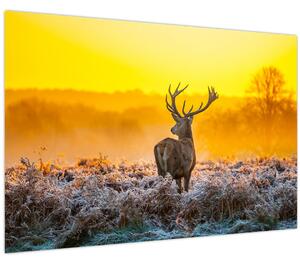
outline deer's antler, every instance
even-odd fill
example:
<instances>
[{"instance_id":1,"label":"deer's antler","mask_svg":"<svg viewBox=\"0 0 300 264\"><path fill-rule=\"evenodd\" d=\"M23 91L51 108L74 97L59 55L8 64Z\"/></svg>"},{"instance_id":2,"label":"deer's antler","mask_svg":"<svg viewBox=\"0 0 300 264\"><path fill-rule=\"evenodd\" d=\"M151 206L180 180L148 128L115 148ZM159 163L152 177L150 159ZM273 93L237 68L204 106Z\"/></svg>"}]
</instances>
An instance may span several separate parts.
<instances>
[{"instance_id":1,"label":"deer's antler","mask_svg":"<svg viewBox=\"0 0 300 264\"><path fill-rule=\"evenodd\" d=\"M204 111L218 98L218 94L217 93L213 87L208 87L208 100L205 106L203 108L203 102L201 102L201 103L197 110L196 110L192 112L193 108L193 104L187 113L185 110L185 108L186 103L185 99L182 107L182 112L183 116L181 115L176 106L176 97L185 90L188 86L187 84L183 89L179 89L180 85L180 82L173 94L171 91L171 83L169 86L169 94L171 98L171 105L168 101L168 96L167 94L165 99L166 103L166 106L169 111L177 116L181 118L194 116L195 115L200 113Z\"/></svg>"},{"instance_id":2,"label":"deer's antler","mask_svg":"<svg viewBox=\"0 0 300 264\"><path fill-rule=\"evenodd\" d=\"M208 87L208 91L209 95L208 96L208 100L205 106L203 108L203 102L202 102L197 110L192 112L193 106L191 108L188 112L189 113L185 113L184 109L185 105L185 101L183 107L183 111L184 117L190 117L202 112L206 110L211 104L213 102L218 98L218 94L217 93L213 87Z\"/></svg>"},{"instance_id":3,"label":"deer's antler","mask_svg":"<svg viewBox=\"0 0 300 264\"><path fill-rule=\"evenodd\" d=\"M181 118L183 118L182 117L178 110L176 106L176 97L185 90L188 86L187 84L183 89L179 89L181 83L179 83L173 94L171 91L171 83L169 86L169 94L171 98L171 106L168 101L168 97L167 94L165 99L166 101L166 106L169 111L174 114Z\"/></svg>"}]
</instances>

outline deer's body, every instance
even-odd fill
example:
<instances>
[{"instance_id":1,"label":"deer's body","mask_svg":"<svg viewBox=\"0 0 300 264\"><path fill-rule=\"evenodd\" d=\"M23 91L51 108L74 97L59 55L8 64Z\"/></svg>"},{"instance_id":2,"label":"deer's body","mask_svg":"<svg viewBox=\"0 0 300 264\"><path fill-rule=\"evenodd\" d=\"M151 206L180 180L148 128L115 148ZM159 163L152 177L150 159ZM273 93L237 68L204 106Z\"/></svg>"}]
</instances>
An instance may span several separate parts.
<instances>
[{"instance_id":1,"label":"deer's body","mask_svg":"<svg viewBox=\"0 0 300 264\"><path fill-rule=\"evenodd\" d=\"M170 138L166 138L158 143L154 148L155 157L158 170L158 174L164 176L168 173L177 181L178 186L181 192L181 179L184 178L184 186L185 190L188 190L188 186L191 175L191 173L194 168L196 161L196 157L195 153L193 140L189 138L185 138L177 140Z\"/></svg>"},{"instance_id":2,"label":"deer's body","mask_svg":"<svg viewBox=\"0 0 300 264\"><path fill-rule=\"evenodd\" d=\"M209 98L208 102L204 108L202 108L202 102L197 111L192 112L193 106L186 114L184 110L185 105L185 101L182 110L184 116L181 116L176 107L175 97L188 87L187 86L181 90L179 90L179 84L173 95L169 87L169 91L172 101L172 105L168 104L167 96L166 99L167 108L172 114L172 118L176 121L176 125L171 130L172 133L178 136L178 140L171 138L166 138L155 145L154 150L155 159L159 175L164 176L168 173L176 180L179 193L181 193L182 187L182 177L184 180L184 190L188 192L190 177L196 163L196 157L191 127L194 115L206 110L211 103L218 98L218 97L213 88L209 92Z\"/></svg>"}]
</instances>

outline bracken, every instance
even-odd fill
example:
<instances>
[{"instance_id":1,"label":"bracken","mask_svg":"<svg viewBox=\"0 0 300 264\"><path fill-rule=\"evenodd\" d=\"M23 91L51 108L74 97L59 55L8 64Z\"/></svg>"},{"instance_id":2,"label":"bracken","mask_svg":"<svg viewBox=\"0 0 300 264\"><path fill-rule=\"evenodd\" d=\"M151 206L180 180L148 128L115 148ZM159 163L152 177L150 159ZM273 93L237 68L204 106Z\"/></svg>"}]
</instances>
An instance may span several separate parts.
<instances>
[{"instance_id":1,"label":"bracken","mask_svg":"<svg viewBox=\"0 0 300 264\"><path fill-rule=\"evenodd\" d=\"M214 162L210 161L197 163L191 179L191 188L188 193L178 194L176 185L169 174L164 178L158 175L154 164L150 162L140 162L134 163L124 162L114 164L102 156L97 159L81 159L76 166L70 167L47 166L47 170L22 157L20 165L5 170L5 239L7 252L38 249L78 246L86 244L100 234L104 234L95 244L114 243L109 238L122 234L115 242L125 242L224 233L233 233L277 229L281 229L284 221L296 222L297 214L297 162L295 157L286 159L264 158L240 161L225 160ZM128 234L124 236L122 230L127 230ZM221 230L226 222L228 228ZM161 230L162 238L157 230Z\"/></svg>"}]
</instances>

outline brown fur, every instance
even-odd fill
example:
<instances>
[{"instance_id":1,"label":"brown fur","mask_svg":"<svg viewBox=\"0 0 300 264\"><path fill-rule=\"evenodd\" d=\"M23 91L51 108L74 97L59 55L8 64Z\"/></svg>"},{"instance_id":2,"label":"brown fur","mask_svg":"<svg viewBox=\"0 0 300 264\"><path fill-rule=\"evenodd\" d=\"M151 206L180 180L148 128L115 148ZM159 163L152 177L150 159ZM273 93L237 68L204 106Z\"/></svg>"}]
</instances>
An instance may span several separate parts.
<instances>
[{"instance_id":1,"label":"brown fur","mask_svg":"<svg viewBox=\"0 0 300 264\"><path fill-rule=\"evenodd\" d=\"M182 186L181 179L184 178L184 190L188 191L191 173L194 168L196 162L196 158L193 141L191 133L191 123L187 119L182 128L185 133L182 134L178 140L170 138L167 138L159 142L154 148L154 153L159 175L164 176L168 173L175 179L178 185L178 191L181 192L182 190Z\"/></svg>"}]
</instances>

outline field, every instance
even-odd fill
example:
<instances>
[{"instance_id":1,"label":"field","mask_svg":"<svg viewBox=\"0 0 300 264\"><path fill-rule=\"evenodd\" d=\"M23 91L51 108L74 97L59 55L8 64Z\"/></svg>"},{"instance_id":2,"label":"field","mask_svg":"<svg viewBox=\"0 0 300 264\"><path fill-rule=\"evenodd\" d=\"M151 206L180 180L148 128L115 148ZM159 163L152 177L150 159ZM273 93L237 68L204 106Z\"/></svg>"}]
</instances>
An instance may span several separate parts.
<instances>
[{"instance_id":1,"label":"field","mask_svg":"<svg viewBox=\"0 0 300 264\"><path fill-rule=\"evenodd\" d=\"M75 166L61 166L40 161L35 163L23 157L20 164L5 170L5 228L6 252L11 252L93 245L187 237L237 233L293 228L297 227L297 159L294 157L282 159L274 158L262 158L232 161L228 160L198 162L191 177L191 188L188 193L178 194L175 183L169 175L165 178L157 175L156 166L150 162L140 162L132 163L125 161L114 163L101 155L96 159L81 159Z\"/></svg>"}]
</instances>

